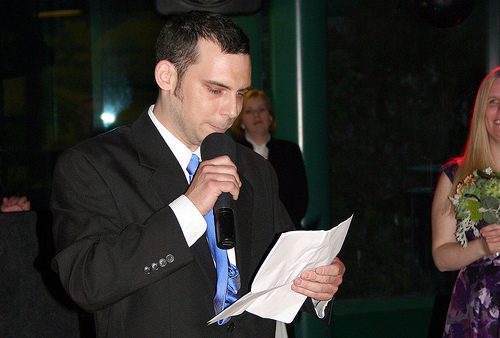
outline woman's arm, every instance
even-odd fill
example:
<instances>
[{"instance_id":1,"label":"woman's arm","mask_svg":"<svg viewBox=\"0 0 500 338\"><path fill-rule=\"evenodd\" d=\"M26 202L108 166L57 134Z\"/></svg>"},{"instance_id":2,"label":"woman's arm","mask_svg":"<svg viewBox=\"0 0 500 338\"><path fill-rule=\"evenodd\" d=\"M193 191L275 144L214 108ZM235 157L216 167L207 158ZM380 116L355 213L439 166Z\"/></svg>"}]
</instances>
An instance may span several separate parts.
<instances>
[{"instance_id":1,"label":"woman's arm","mask_svg":"<svg viewBox=\"0 0 500 338\"><path fill-rule=\"evenodd\" d=\"M432 252L435 265L441 271L449 271L458 270L466 266L487 254L488 254L486 243L482 237L474 240L469 241L467 247L463 248L457 241L455 236L457 221L451 207L451 203L448 197L452 187L452 183L445 173L442 173L435 190L432 206Z\"/></svg>"}]
</instances>

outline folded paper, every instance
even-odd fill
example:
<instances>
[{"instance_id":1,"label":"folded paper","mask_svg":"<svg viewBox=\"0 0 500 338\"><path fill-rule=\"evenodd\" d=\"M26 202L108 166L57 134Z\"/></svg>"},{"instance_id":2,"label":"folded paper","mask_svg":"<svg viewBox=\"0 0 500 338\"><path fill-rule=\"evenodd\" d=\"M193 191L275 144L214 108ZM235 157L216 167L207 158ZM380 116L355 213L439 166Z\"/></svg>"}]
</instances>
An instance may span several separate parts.
<instances>
[{"instance_id":1,"label":"folded paper","mask_svg":"<svg viewBox=\"0 0 500 338\"><path fill-rule=\"evenodd\" d=\"M208 324L212 324L218 320L226 317L235 316L247 311L263 318L273 319L279 321L290 323L300 309L307 296L294 292L291 288L292 282L301 272L330 264L340 251L348 231L353 215L346 220L330 230L292 231L283 233L271 250L256 275L251 287L251 291L209 321Z\"/></svg>"}]
</instances>

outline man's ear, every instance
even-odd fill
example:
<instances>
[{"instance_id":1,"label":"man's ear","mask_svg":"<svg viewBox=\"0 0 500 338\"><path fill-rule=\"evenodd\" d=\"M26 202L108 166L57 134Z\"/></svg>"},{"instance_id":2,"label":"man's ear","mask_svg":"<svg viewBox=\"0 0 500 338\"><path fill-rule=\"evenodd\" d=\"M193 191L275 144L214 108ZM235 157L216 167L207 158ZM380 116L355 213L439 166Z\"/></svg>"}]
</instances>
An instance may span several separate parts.
<instances>
[{"instance_id":1,"label":"man's ear","mask_svg":"<svg viewBox=\"0 0 500 338\"><path fill-rule=\"evenodd\" d=\"M177 73L176 69L172 63L166 60L161 60L163 61L158 62L155 68L155 78L156 82L160 89L167 91L171 91L173 93L176 87L177 81Z\"/></svg>"}]
</instances>

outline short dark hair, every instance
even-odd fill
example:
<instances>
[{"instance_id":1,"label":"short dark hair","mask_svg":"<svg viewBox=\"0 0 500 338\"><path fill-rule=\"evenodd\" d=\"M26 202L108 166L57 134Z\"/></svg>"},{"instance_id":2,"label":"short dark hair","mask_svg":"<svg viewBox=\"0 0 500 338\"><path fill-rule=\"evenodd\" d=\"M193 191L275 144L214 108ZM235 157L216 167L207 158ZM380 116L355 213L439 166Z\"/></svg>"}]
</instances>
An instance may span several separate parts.
<instances>
[{"instance_id":1,"label":"short dark hair","mask_svg":"<svg viewBox=\"0 0 500 338\"><path fill-rule=\"evenodd\" d=\"M156 43L156 63L166 59L175 66L180 80L188 67L196 62L198 55L197 44L200 39L205 39L213 42L219 45L222 52L229 54L250 54L250 46L248 37L241 28L234 23L230 18L219 14L203 11L192 11L187 13L170 16L160 33Z\"/></svg>"}]
</instances>

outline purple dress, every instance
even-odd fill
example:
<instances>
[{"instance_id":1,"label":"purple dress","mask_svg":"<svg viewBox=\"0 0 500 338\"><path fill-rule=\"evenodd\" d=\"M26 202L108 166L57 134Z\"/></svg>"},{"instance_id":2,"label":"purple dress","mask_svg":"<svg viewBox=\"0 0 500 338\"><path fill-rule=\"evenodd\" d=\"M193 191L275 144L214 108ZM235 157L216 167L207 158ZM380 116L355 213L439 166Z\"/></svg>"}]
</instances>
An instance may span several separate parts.
<instances>
[{"instance_id":1,"label":"purple dress","mask_svg":"<svg viewBox=\"0 0 500 338\"><path fill-rule=\"evenodd\" d=\"M482 257L482 258L461 269L458 274L452 293L447 315L443 336L455 338L464 337L500 337L499 326L500 290L500 258L493 255ZM452 179L457 166L452 166L444 167L444 172ZM471 231L465 234L469 240L475 238Z\"/></svg>"}]
</instances>

